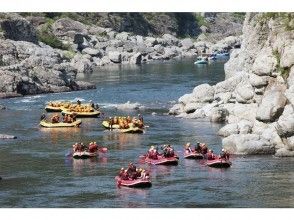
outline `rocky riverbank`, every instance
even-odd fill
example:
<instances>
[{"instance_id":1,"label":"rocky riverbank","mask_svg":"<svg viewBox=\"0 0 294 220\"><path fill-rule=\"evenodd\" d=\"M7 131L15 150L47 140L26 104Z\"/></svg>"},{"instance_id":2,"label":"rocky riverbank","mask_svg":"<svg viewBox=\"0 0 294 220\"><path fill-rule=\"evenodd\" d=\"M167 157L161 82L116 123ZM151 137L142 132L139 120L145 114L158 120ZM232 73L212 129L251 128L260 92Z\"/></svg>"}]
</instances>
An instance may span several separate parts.
<instances>
[{"instance_id":1,"label":"rocky riverbank","mask_svg":"<svg viewBox=\"0 0 294 220\"><path fill-rule=\"evenodd\" d=\"M184 38L180 39L171 34L164 34L161 36L146 36L138 35L128 32L118 32L111 28L100 27L94 24L86 24L67 17L63 17L55 20L40 16L28 16L24 17L19 14L9 14L2 13L0 17L1 28L0 47L0 98L5 98L42 93L59 92L66 92L75 90L90 89L96 88L93 84L76 80L77 74L81 73L88 74L92 73L94 68L106 65L129 64L139 64L157 60L165 60L197 55L203 52L210 52L214 50L231 49L240 46L241 36L227 36L229 32L223 32L223 35L228 37L216 42L210 42L202 35L209 32L208 27L202 25L202 34L197 38ZM237 35L238 32L235 23L230 21ZM216 15L208 15L207 19L215 19ZM211 25L211 30L218 29Z\"/></svg>"},{"instance_id":2,"label":"rocky riverbank","mask_svg":"<svg viewBox=\"0 0 294 220\"><path fill-rule=\"evenodd\" d=\"M194 88L193 92L180 97L177 103L170 109L169 113L182 117L195 119L200 118L208 118L213 122L225 122L229 123L219 130L219 135L223 136L223 147L232 153L237 154L274 154L277 156L294 156L294 52L294 20L293 13L247 13L243 29L243 39L241 48L233 50L230 60L225 65L226 80L214 85L203 84Z\"/></svg>"}]
</instances>

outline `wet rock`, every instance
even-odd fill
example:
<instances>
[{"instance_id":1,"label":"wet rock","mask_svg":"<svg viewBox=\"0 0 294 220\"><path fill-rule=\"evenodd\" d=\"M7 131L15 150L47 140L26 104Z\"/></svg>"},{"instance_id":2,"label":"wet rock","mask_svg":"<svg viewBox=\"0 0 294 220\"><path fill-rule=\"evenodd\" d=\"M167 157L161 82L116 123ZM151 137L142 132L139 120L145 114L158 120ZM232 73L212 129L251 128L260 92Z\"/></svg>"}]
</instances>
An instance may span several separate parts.
<instances>
[{"instance_id":1,"label":"wet rock","mask_svg":"<svg viewBox=\"0 0 294 220\"><path fill-rule=\"evenodd\" d=\"M5 106L1 105L0 106L0 110L5 110L7 108Z\"/></svg>"},{"instance_id":2,"label":"wet rock","mask_svg":"<svg viewBox=\"0 0 294 220\"><path fill-rule=\"evenodd\" d=\"M116 51L110 51L108 54L109 59L114 63L121 63L122 59L121 60L122 56L121 58L121 53Z\"/></svg>"},{"instance_id":3,"label":"wet rock","mask_svg":"<svg viewBox=\"0 0 294 220\"><path fill-rule=\"evenodd\" d=\"M169 110L169 114L172 115L178 115L184 111L183 109L183 105L181 104L176 104Z\"/></svg>"},{"instance_id":4,"label":"wet rock","mask_svg":"<svg viewBox=\"0 0 294 220\"><path fill-rule=\"evenodd\" d=\"M293 157L294 155L294 151L291 151L285 148L281 148L280 150L279 148L275 154L275 156L280 157Z\"/></svg>"},{"instance_id":5,"label":"wet rock","mask_svg":"<svg viewBox=\"0 0 294 220\"><path fill-rule=\"evenodd\" d=\"M225 122L228 115L228 110L223 108L216 108L212 110L209 118L211 122Z\"/></svg>"},{"instance_id":6,"label":"wet rock","mask_svg":"<svg viewBox=\"0 0 294 220\"><path fill-rule=\"evenodd\" d=\"M132 56L130 59L130 64L141 64L142 60L142 54L141 53L137 53L133 55Z\"/></svg>"},{"instance_id":7,"label":"wet rock","mask_svg":"<svg viewBox=\"0 0 294 220\"><path fill-rule=\"evenodd\" d=\"M17 137L12 135L0 134L0 139L16 139Z\"/></svg>"}]
</instances>

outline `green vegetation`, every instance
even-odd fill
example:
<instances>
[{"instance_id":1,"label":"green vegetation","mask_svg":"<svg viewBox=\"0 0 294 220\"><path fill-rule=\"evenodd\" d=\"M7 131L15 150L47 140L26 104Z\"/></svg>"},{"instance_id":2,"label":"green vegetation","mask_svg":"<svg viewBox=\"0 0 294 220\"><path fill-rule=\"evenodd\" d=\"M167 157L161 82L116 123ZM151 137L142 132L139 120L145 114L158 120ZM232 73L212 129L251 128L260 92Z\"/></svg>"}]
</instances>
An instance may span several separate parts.
<instances>
[{"instance_id":1,"label":"green vegetation","mask_svg":"<svg viewBox=\"0 0 294 220\"><path fill-rule=\"evenodd\" d=\"M208 24L208 23L205 19L204 17L199 14L196 14L195 17L197 23L199 27L203 26L207 26Z\"/></svg>"},{"instance_id":2,"label":"green vegetation","mask_svg":"<svg viewBox=\"0 0 294 220\"><path fill-rule=\"evenodd\" d=\"M66 50L68 51L64 51L63 54L64 58L68 60L70 60L74 57L76 53L72 50Z\"/></svg>"},{"instance_id":3,"label":"green vegetation","mask_svg":"<svg viewBox=\"0 0 294 220\"><path fill-rule=\"evenodd\" d=\"M37 34L38 40L54 48L62 49L63 50L67 50L69 49L68 45L63 44L52 32L52 23L55 21L51 19L48 19L47 23L42 26L37 32Z\"/></svg>"},{"instance_id":4,"label":"green vegetation","mask_svg":"<svg viewBox=\"0 0 294 220\"><path fill-rule=\"evenodd\" d=\"M280 64L281 55L279 54L278 50L274 50L273 53L273 54L275 57L277 61L277 63L276 67L277 71L281 73L281 75L284 79L285 81L288 78L290 70L290 68L286 67L281 67Z\"/></svg>"}]
</instances>

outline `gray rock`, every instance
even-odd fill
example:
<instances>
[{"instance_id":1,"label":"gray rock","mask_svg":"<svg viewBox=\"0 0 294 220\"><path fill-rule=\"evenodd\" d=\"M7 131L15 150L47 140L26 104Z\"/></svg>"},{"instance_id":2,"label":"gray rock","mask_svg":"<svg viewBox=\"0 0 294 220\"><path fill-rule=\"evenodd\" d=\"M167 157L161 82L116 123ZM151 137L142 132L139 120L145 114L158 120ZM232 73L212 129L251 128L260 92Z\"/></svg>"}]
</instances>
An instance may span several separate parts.
<instances>
[{"instance_id":1,"label":"gray rock","mask_svg":"<svg viewBox=\"0 0 294 220\"><path fill-rule=\"evenodd\" d=\"M227 137L233 134L237 134L239 133L238 124L236 123L231 123L233 124L228 124L223 127L218 131L218 135L225 137Z\"/></svg>"},{"instance_id":2,"label":"gray rock","mask_svg":"<svg viewBox=\"0 0 294 220\"><path fill-rule=\"evenodd\" d=\"M289 87L290 88L285 91L285 95L290 103L294 106L294 85L293 85Z\"/></svg>"},{"instance_id":3,"label":"gray rock","mask_svg":"<svg viewBox=\"0 0 294 220\"><path fill-rule=\"evenodd\" d=\"M164 34L162 37L163 42L162 40L161 44L163 44L163 46L167 45L171 46L175 45L176 46L178 45L179 41L176 37L170 34Z\"/></svg>"},{"instance_id":4,"label":"gray rock","mask_svg":"<svg viewBox=\"0 0 294 220\"><path fill-rule=\"evenodd\" d=\"M239 83L245 80L248 80L248 78L247 74L243 72L238 72L240 73L234 74L236 75L224 81L218 83L214 86L216 95L218 93L220 93L233 92L236 88Z\"/></svg>"},{"instance_id":5,"label":"gray rock","mask_svg":"<svg viewBox=\"0 0 294 220\"><path fill-rule=\"evenodd\" d=\"M214 99L214 87L213 87L208 84L201 84L193 89L193 93L194 99L198 102L212 102Z\"/></svg>"},{"instance_id":6,"label":"gray rock","mask_svg":"<svg viewBox=\"0 0 294 220\"><path fill-rule=\"evenodd\" d=\"M280 148L282 149L278 149L275 155L275 156L280 157L293 157L294 155L294 151L291 151L285 148Z\"/></svg>"},{"instance_id":7,"label":"gray rock","mask_svg":"<svg viewBox=\"0 0 294 220\"><path fill-rule=\"evenodd\" d=\"M181 104L176 104L169 110L169 114L172 115L178 115L182 113L183 111L183 105Z\"/></svg>"},{"instance_id":8,"label":"gray rock","mask_svg":"<svg viewBox=\"0 0 294 220\"><path fill-rule=\"evenodd\" d=\"M197 109L199 109L203 107L203 104L201 103L189 103L185 105L183 111L188 114L194 113Z\"/></svg>"},{"instance_id":9,"label":"gray rock","mask_svg":"<svg viewBox=\"0 0 294 220\"><path fill-rule=\"evenodd\" d=\"M80 22L73 20L69 18L62 18L60 19L59 19L52 24L52 30L54 35L62 37L67 36L73 38L75 34L79 34L86 35L88 34L87 26L83 24Z\"/></svg>"},{"instance_id":10,"label":"gray rock","mask_svg":"<svg viewBox=\"0 0 294 220\"><path fill-rule=\"evenodd\" d=\"M122 61L121 57L121 53L116 51L112 51L108 53L108 56L110 60L114 63L121 63Z\"/></svg>"},{"instance_id":11,"label":"gray rock","mask_svg":"<svg viewBox=\"0 0 294 220\"><path fill-rule=\"evenodd\" d=\"M256 119L265 122L272 122L276 120L282 113L287 100L285 96L279 91L273 91L271 90L266 92L264 96L260 105L257 110Z\"/></svg>"},{"instance_id":12,"label":"gray rock","mask_svg":"<svg viewBox=\"0 0 294 220\"><path fill-rule=\"evenodd\" d=\"M260 76L269 75L275 70L277 64L277 60L273 53L272 49L269 47L265 47L260 51L253 64L252 70L255 74Z\"/></svg>"},{"instance_id":13,"label":"gray rock","mask_svg":"<svg viewBox=\"0 0 294 220\"><path fill-rule=\"evenodd\" d=\"M280 60L280 66L284 68L288 68L294 65L294 49L293 40L291 41L293 42L289 41L287 42L291 42L288 46L287 44L282 51L281 57Z\"/></svg>"},{"instance_id":14,"label":"gray rock","mask_svg":"<svg viewBox=\"0 0 294 220\"><path fill-rule=\"evenodd\" d=\"M101 50L90 48L89 47L82 50L83 55L84 54L88 54L93 57L101 57L99 58L103 57L103 52Z\"/></svg>"},{"instance_id":15,"label":"gray rock","mask_svg":"<svg viewBox=\"0 0 294 220\"><path fill-rule=\"evenodd\" d=\"M294 135L294 113L290 115L286 118L280 118L277 122L276 127L277 133L278 131L279 136L284 137L290 137Z\"/></svg>"},{"instance_id":16,"label":"gray rock","mask_svg":"<svg viewBox=\"0 0 294 220\"><path fill-rule=\"evenodd\" d=\"M294 85L294 66L292 66L290 70L289 75L287 81L288 87L289 87Z\"/></svg>"},{"instance_id":17,"label":"gray rock","mask_svg":"<svg viewBox=\"0 0 294 220\"><path fill-rule=\"evenodd\" d=\"M5 38L17 41L27 41L36 44L38 43L38 41L35 28L26 20L21 18L15 18L11 19L5 20L1 22L1 27L4 32L4 36Z\"/></svg>"},{"instance_id":18,"label":"gray rock","mask_svg":"<svg viewBox=\"0 0 294 220\"><path fill-rule=\"evenodd\" d=\"M195 46L194 45L192 41L191 38L186 38L182 40L181 40L179 44L179 46L183 48L184 49L188 49L186 50L191 49Z\"/></svg>"},{"instance_id":19,"label":"gray rock","mask_svg":"<svg viewBox=\"0 0 294 220\"><path fill-rule=\"evenodd\" d=\"M0 139L16 139L17 137L12 135L0 134Z\"/></svg>"},{"instance_id":20,"label":"gray rock","mask_svg":"<svg viewBox=\"0 0 294 220\"><path fill-rule=\"evenodd\" d=\"M225 122L228 115L228 110L223 108L217 108L213 109L209 118L211 122Z\"/></svg>"},{"instance_id":21,"label":"gray rock","mask_svg":"<svg viewBox=\"0 0 294 220\"><path fill-rule=\"evenodd\" d=\"M254 96L254 90L251 84L247 83L248 84L239 83L236 88L235 92L236 94L236 98L237 102L242 103L248 103Z\"/></svg>"},{"instance_id":22,"label":"gray rock","mask_svg":"<svg viewBox=\"0 0 294 220\"><path fill-rule=\"evenodd\" d=\"M3 105L0 105L0 110L5 110L7 108Z\"/></svg>"},{"instance_id":23,"label":"gray rock","mask_svg":"<svg viewBox=\"0 0 294 220\"><path fill-rule=\"evenodd\" d=\"M129 33L125 32L121 32L121 33L116 34L115 39L123 41L125 41L129 40Z\"/></svg>"},{"instance_id":24,"label":"gray rock","mask_svg":"<svg viewBox=\"0 0 294 220\"><path fill-rule=\"evenodd\" d=\"M152 47L156 45L157 43L158 45L158 42L156 38L152 37L146 37L145 40L145 45L149 47Z\"/></svg>"},{"instance_id":25,"label":"gray rock","mask_svg":"<svg viewBox=\"0 0 294 220\"><path fill-rule=\"evenodd\" d=\"M266 76L258 76L254 74L250 74L249 76L250 84L254 87L258 88L265 87L268 83L268 79L270 79Z\"/></svg>"},{"instance_id":26,"label":"gray rock","mask_svg":"<svg viewBox=\"0 0 294 220\"><path fill-rule=\"evenodd\" d=\"M234 154L274 154L275 152L274 146L270 144L270 142L264 139L259 135L253 134L234 134L227 137L222 140L223 148Z\"/></svg>"},{"instance_id":27,"label":"gray rock","mask_svg":"<svg viewBox=\"0 0 294 220\"><path fill-rule=\"evenodd\" d=\"M77 49L81 51L86 48L88 47L92 47L94 45L91 45L89 41L92 39L87 35L78 33L74 35L74 40L73 42L78 45L77 48Z\"/></svg>"},{"instance_id":28,"label":"gray rock","mask_svg":"<svg viewBox=\"0 0 294 220\"><path fill-rule=\"evenodd\" d=\"M247 134L252 132L253 124L251 121L245 120L244 119L242 120L238 123L238 129L240 134Z\"/></svg>"},{"instance_id":29,"label":"gray rock","mask_svg":"<svg viewBox=\"0 0 294 220\"><path fill-rule=\"evenodd\" d=\"M162 55L162 53L163 55L165 51L163 46L158 44L154 46L154 50L158 53Z\"/></svg>"},{"instance_id":30,"label":"gray rock","mask_svg":"<svg viewBox=\"0 0 294 220\"><path fill-rule=\"evenodd\" d=\"M133 55L130 59L130 64L141 64L142 60L142 54L141 53L137 53Z\"/></svg>"}]
</instances>

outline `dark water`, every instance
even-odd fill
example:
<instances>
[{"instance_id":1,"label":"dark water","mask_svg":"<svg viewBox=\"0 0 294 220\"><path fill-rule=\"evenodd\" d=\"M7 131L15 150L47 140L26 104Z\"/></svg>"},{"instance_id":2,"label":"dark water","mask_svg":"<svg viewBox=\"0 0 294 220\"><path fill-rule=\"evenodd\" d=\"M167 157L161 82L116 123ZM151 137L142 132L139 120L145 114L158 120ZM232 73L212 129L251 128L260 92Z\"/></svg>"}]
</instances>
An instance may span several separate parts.
<instances>
[{"instance_id":1,"label":"dark water","mask_svg":"<svg viewBox=\"0 0 294 220\"><path fill-rule=\"evenodd\" d=\"M118 66L99 69L92 75L83 77L97 84L97 90L41 95L0 101L10 109L0 113L0 133L15 134L19 139L0 141L0 175L3 179L0 183L0 207L294 207L294 189L293 158L280 159L268 156L232 157L233 167L224 170L205 167L202 161L184 160L181 155L179 165L172 167L140 165L151 171L153 186L149 189L116 188L114 178L121 166L125 168L130 160L139 164L138 157L152 144L172 143L180 156L182 153L182 145L187 142L201 141L206 143L218 153L221 147L221 138L215 134L222 125L211 123L205 120L191 120L181 119L166 115L169 107L182 95L191 91L197 85L203 83L213 84L224 79L223 63L216 63L208 66L196 67L191 60L149 64L139 66ZM100 119L84 119L81 129L41 129L38 125L40 115L43 111L45 101L63 99L73 100L77 98L100 103L103 111L108 115L133 115L142 114L149 127L144 135L111 133L102 129ZM74 142L88 142L93 140L108 147L110 152L93 160L73 160L65 156ZM116 109L116 105L128 102L143 105L139 110L130 110Z\"/></svg>"}]
</instances>

